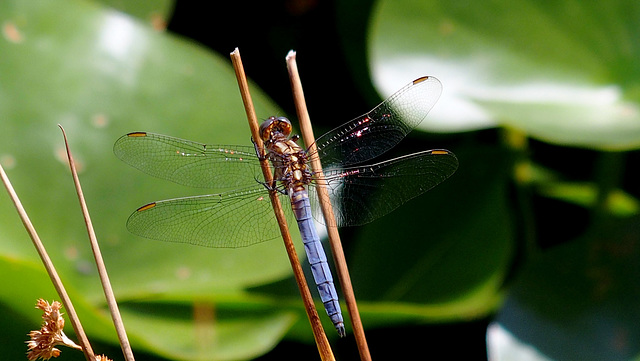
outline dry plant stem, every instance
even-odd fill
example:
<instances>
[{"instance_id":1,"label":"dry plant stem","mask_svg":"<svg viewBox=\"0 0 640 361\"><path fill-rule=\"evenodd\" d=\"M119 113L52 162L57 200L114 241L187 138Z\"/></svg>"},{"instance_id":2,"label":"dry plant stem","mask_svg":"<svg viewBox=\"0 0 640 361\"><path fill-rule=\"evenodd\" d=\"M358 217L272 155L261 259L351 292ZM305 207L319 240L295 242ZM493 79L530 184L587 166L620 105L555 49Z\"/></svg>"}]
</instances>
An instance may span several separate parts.
<instances>
[{"instance_id":1,"label":"dry plant stem","mask_svg":"<svg viewBox=\"0 0 640 361\"><path fill-rule=\"evenodd\" d=\"M286 250L292 267L295 278L299 288L312 329L319 353L323 361L335 360L334 356L325 334L317 312L300 264L297 254L289 233L284 212L279 200L277 191L274 189L269 192L269 194L285 245ZM253 139L261 152L263 152L263 142L259 135L259 126L249 91L247 81L242 64L239 50L236 48L230 55L235 71ZM273 184L273 176L267 159L263 157L261 164L266 184Z\"/></svg>"},{"instance_id":2,"label":"dry plant stem","mask_svg":"<svg viewBox=\"0 0 640 361\"><path fill-rule=\"evenodd\" d=\"M45 248L18 197L1 165L0 166L0 176L6 188L29 235L32 240L37 251L54 286L66 310L73 328L78 338L79 343L82 348L87 361L95 361L95 356L72 303L52 262L47 253Z\"/></svg>"},{"instance_id":3,"label":"dry plant stem","mask_svg":"<svg viewBox=\"0 0 640 361\"><path fill-rule=\"evenodd\" d=\"M64 138L67 155L74 183L78 196L93 253L102 285L121 346L126 361L133 361L134 357L125 330L113 291L109 279L92 223L79 180L73 158L70 151L65 131L61 125L58 125L62 132Z\"/></svg>"},{"instance_id":4,"label":"dry plant stem","mask_svg":"<svg viewBox=\"0 0 640 361\"><path fill-rule=\"evenodd\" d=\"M345 298L361 360L371 360L370 354L359 314L355 297L337 227L328 225L336 224L334 214L325 184L318 182L317 190L320 203L327 229L337 272ZM318 175L318 179L324 179L320 160L317 155L316 145L299 75L294 51L290 51L286 59L296 110L298 115L303 139L311 156L311 162L314 173Z\"/></svg>"}]
</instances>

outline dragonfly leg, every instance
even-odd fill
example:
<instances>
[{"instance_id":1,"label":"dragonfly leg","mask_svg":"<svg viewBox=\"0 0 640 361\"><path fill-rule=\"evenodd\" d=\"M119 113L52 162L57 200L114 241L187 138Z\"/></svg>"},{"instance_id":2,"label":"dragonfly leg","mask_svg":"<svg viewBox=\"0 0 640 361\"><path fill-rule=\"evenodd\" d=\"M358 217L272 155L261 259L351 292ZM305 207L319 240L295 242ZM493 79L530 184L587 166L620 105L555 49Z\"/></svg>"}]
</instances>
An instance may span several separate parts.
<instances>
[{"instance_id":1,"label":"dragonfly leg","mask_svg":"<svg viewBox=\"0 0 640 361\"><path fill-rule=\"evenodd\" d=\"M254 177L255 181L260 184L264 186L267 190L272 191L276 191L284 195L288 195L288 191L285 188L277 186L276 183L277 180L274 179L273 184L271 185L266 182L260 180L256 177Z\"/></svg>"},{"instance_id":2,"label":"dragonfly leg","mask_svg":"<svg viewBox=\"0 0 640 361\"><path fill-rule=\"evenodd\" d=\"M257 156L260 161L265 161L263 160L268 159L268 155L263 156L261 151L254 139L251 136L251 141L253 145Z\"/></svg>"}]
</instances>

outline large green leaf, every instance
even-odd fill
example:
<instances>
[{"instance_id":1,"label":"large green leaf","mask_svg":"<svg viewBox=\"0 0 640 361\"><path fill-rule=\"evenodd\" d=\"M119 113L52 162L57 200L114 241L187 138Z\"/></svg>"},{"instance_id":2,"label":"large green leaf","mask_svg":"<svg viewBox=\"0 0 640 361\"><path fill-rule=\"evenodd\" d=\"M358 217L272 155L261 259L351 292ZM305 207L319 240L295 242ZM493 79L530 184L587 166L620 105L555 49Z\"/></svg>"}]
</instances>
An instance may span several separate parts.
<instances>
[{"instance_id":1,"label":"large green leaf","mask_svg":"<svg viewBox=\"0 0 640 361\"><path fill-rule=\"evenodd\" d=\"M240 306L244 297L225 303L198 302L194 308L181 305L152 303L140 305L125 304L121 311L130 332L136 335L145 335L142 341L143 348L153 351L158 351L161 355L172 359L195 360L227 360L250 359L271 349L284 335L296 317L293 313L283 312L275 307L262 307ZM153 334L147 331L154 330Z\"/></svg>"},{"instance_id":2,"label":"large green leaf","mask_svg":"<svg viewBox=\"0 0 640 361\"><path fill-rule=\"evenodd\" d=\"M240 294L242 289L278 280L290 275L290 266L281 243L276 241L236 250L218 250L145 240L129 234L125 228L126 217L137 207L151 200L202 193L207 191L187 189L140 173L117 160L112 153L112 145L118 137L130 131L147 130L203 142L250 145L250 137L233 71L228 62L191 43L153 29L131 17L90 2L75 0L50 2L44 1L4 1L0 3L0 22L4 28L0 44L0 108L3 129L0 138L0 159L48 249L63 279L85 311L101 316L104 304L77 201L65 159L58 123L65 127L77 162L84 191L116 295L120 300L170 297L180 303L191 303L194 295L207 299ZM7 196L0 194L0 252L7 267L16 262L26 269L34 267L39 261ZM12 283L5 282L1 302L31 316L36 297L51 297L51 289L33 281L21 272L14 272ZM263 352L268 346L255 343L255 333L237 333L237 342L222 354L215 349L209 349L208 359L244 358ZM271 346L283 333L288 315L272 312L273 317L254 315L241 318L247 323L253 316L256 326L269 333L266 338ZM160 337L158 328L146 327L144 332L134 326L132 338L165 355L180 355L177 344L151 341ZM263 118L279 111L259 90L251 86L258 115ZM91 335L105 336L104 323L90 322L87 328ZM222 335L227 326L238 327L232 321L220 325ZM181 327L193 321L186 316ZM129 313L132 320L143 316ZM34 285L25 293L25 284Z\"/></svg>"},{"instance_id":3,"label":"large green leaf","mask_svg":"<svg viewBox=\"0 0 640 361\"><path fill-rule=\"evenodd\" d=\"M99 2L138 18L147 21L156 29L164 29L174 7L174 0L139 0L134 2L123 0L100 0Z\"/></svg>"},{"instance_id":4,"label":"large green leaf","mask_svg":"<svg viewBox=\"0 0 640 361\"><path fill-rule=\"evenodd\" d=\"M640 47L636 41L640 27L640 7L637 2L625 0L602 3L586 3L571 1L540 2L527 0L490 2L419 0L379 1L374 11L370 41L370 51L374 80L388 94L403 80L427 73L440 78L445 85L442 98L423 127L434 130L449 131L487 127L495 124L506 125L523 130L529 135L549 142L604 149L627 149L640 147L640 109L637 105L640 68L637 61Z\"/></svg>"},{"instance_id":5,"label":"large green leaf","mask_svg":"<svg viewBox=\"0 0 640 361\"><path fill-rule=\"evenodd\" d=\"M495 329L489 335L489 342L495 345L490 355L497 360L519 360L518 352L537 350L538 357L534 360L631 360L640 357L640 332L637 326L640 321L640 308L637 301L640 296L640 288L637 281L640 276L640 265L637 260L640 255L639 220L636 216L614 221L569 243L551 250L532 260L515 280L513 289L498 317L496 324L501 326L511 343L520 343L520 348L504 344L505 337ZM506 352L510 347L519 351Z\"/></svg>"}]
</instances>

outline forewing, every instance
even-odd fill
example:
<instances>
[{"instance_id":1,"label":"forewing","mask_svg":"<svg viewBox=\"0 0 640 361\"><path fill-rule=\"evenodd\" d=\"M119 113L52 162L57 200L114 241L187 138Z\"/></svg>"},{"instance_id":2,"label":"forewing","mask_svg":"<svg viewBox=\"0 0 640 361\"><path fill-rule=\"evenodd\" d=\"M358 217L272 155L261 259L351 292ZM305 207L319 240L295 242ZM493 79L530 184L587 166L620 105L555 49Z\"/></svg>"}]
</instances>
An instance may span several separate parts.
<instances>
[{"instance_id":1,"label":"forewing","mask_svg":"<svg viewBox=\"0 0 640 361\"><path fill-rule=\"evenodd\" d=\"M126 163L150 175L188 186L213 189L217 191L222 191L246 187L256 183L257 176L261 175L258 160L253 147L243 146L208 145L163 135L144 132L134 132L123 136L117 140L114 146L114 152L117 157Z\"/></svg>"},{"instance_id":2,"label":"forewing","mask_svg":"<svg viewBox=\"0 0 640 361\"><path fill-rule=\"evenodd\" d=\"M317 138L316 143L321 161L324 168L351 165L367 161L380 155L392 148L397 144L425 118L440 96L442 89L440 81L434 77L422 77L405 86L369 112L328 132Z\"/></svg>"}]
</instances>

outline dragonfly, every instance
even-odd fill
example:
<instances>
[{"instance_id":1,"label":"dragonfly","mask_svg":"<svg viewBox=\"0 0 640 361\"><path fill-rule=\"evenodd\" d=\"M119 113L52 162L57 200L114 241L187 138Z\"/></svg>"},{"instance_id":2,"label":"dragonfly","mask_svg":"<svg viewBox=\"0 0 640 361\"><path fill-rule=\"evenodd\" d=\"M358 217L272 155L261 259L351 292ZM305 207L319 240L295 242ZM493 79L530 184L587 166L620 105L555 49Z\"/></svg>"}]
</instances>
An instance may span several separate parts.
<instances>
[{"instance_id":1,"label":"dragonfly","mask_svg":"<svg viewBox=\"0 0 640 361\"><path fill-rule=\"evenodd\" d=\"M133 132L120 137L114 144L114 154L126 163L150 175L187 186L212 189L215 193L157 201L141 206L131 214L127 221L128 231L146 238L217 248L238 248L278 238L281 234L270 204L269 192L276 189L284 204L290 203L288 217L297 223L320 298L339 335L344 337L346 332L335 285L327 259L315 226L314 219L331 227L363 225L387 214L406 202L438 185L452 175L458 167L458 160L452 152L444 149L426 150L379 162L373 160L394 147L425 118L441 94L442 86L437 77L425 76L412 81L370 111L316 138L316 155L297 144L299 136L293 135L291 122L285 117L270 117L260 125L260 135L264 143L264 157L256 145L212 145L146 132ZM335 220L323 220L316 192L311 190L319 184L326 186L335 216ZM259 180L262 174L260 162L265 156L273 167L274 185ZM309 164L310 156L318 155L323 167L323 173L313 171Z\"/></svg>"}]
</instances>

